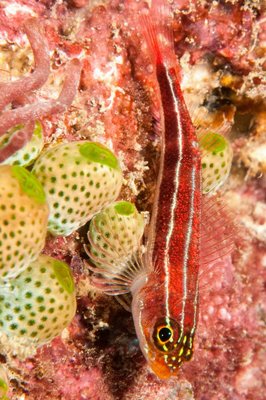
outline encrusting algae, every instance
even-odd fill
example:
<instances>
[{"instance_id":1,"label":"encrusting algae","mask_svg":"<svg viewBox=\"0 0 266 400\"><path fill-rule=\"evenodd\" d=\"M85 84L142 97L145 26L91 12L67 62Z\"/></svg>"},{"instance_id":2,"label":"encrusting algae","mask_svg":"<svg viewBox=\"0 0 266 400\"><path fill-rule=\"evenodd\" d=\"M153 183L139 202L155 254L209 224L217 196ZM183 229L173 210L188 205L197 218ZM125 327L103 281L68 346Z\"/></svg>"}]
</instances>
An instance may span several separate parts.
<instances>
[{"instance_id":1,"label":"encrusting algae","mask_svg":"<svg viewBox=\"0 0 266 400\"><path fill-rule=\"evenodd\" d=\"M160 17L162 25L154 25L148 17L143 18L143 31L153 56L160 90L164 120L163 132L164 137L160 168L154 206L144 256L140 251L145 224L143 217L132 203L125 201L114 202L120 193L123 177L118 158L103 144L83 140L67 143L60 143L43 150L42 125L36 121L32 137L27 144L3 161L1 177L1 208L4 213L1 243L2 264L1 268L3 293L0 298L1 330L9 338L38 346L54 338L71 322L76 310L74 283L68 265L41 254L47 230L54 235L68 236L91 220L88 233L89 246L85 246L91 262L87 268L93 272L92 284L106 293L114 295L131 293L133 297L132 309L137 333L142 351L153 370L161 378L167 378L178 371L180 364L191 359L198 312L198 273L203 195L215 190L224 183L229 173L233 153L228 140L218 133L208 133L200 136L198 141L180 90L178 72L169 34L163 25L166 20L161 13L169 10L158 0L158 11L153 4L153 17ZM3 150L24 125L18 125L5 136L2 143ZM159 38L160 30L168 42L164 49ZM34 162L32 173L15 164L28 166ZM153 299L155 293L157 297L156 307ZM4 191L10 184L10 190Z\"/></svg>"},{"instance_id":2,"label":"encrusting algae","mask_svg":"<svg viewBox=\"0 0 266 400\"><path fill-rule=\"evenodd\" d=\"M107 294L116 295L119 302L132 310L139 344L149 366L158 377L164 379L178 375L180 366L193 357L195 337L198 341L195 361L183 367L183 371L193 369L205 350L202 339L206 339L198 322L200 286L199 273L210 259L223 263L223 257L232 252L233 242L225 234L227 219L223 195L218 202L214 195L227 180L232 162L233 152L228 134L205 122L205 129L198 132L191 122L179 83L181 73L172 46L170 15L166 2L155 0L149 11L146 2L140 14L146 14L133 29L119 19L125 14L119 8L103 6L96 10L91 21L82 14L82 25L74 27L69 36L65 25L60 28L59 41L49 43L42 37L44 28L51 35L51 26L46 20L43 26L32 19L25 31L33 50L34 68L27 78L25 96L22 89L23 81L17 80L19 90L15 93L13 78L6 87L7 93L0 102L1 113L0 176L0 211L2 218L0 224L0 337L1 353L6 356L8 365L11 352L21 358L32 353L20 349L34 349L48 343L63 332L50 346L46 346L32 359L33 371L25 387L21 385L20 392L26 391L30 397L36 395L29 390L51 378L55 382L47 396L69 395L88 397L88 391L78 386L68 393L71 383L64 377L74 375L79 367L79 382L90 381L90 373L98 372L101 384L109 379L113 368L116 377L131 369L139 370L140 362L122 342L128 333L123 324L119 321L118 339L108 333L115 325L116 311L125 316L117 305L98 293L92 302L88 293L92 286ZM153 192L155 178L145 181L144 173L152 163L154 154L160 148L161 158L151 219L145 227L144 216L150 209L147 199ZM93 52L102 37L105 28L109 44L107 65L97 68L98 54L93 60ZM177 12L177 5L170 3L175 15L175 37L178 32L179 18L187 18L186 33L193 26L201 23L201 19L191 22L195 12L187 13L186 7ZM159 397L179 396L179 383L177 378L160 384ZM137 373L134 387L127 397L138 398L140 384ZM194 55L199 34L194 42L188 34L186 48ZM5 377L0 383L0 398L6 399L8 382ZM132 43L120 46L122 41L138 41L140 37L144 46L131 50ZM35 211L42 206L46 211L45 223L41 224ZM124 360L119 352L119 371L117 367L116 345L126 347ZM57 98L52 87L59 83L61 70L65 78L58 85L63 88ZM77 1L62 5L66 13L75 11ZM31 191L37 190L44 203L34 204ZM215 328L210 320L205 326L211 342ZM91 39L91 32L82 37L82 30L91 29L97 33L97 40ZM162 391L172 382L178 383L170 394ZM203 318L208 318L217 301L216 296ZM211 7L210 13L223 9L222 1ZM137 343L132 329L132 347L137 354ZM228 316L221 305L220 322ZM107 9L116 16L106 22ZM211 94L211 88L207 94L203 92L201 105ZM148 369L143 367L139 376L145 379ZM13 190L14 175L21 187ZM79 305L77 316L71 325L76 310L76 295ZM79 29L76 42L72 49L75 29ZM223 339L229 350L231 355L232 344ZM53 80L42 88L51 73ZM59 352L65 361L61 370ZM141 395L147 399L147 384ZM160 118L152 109L160 107ZM175 38L179 55L183 51ZM146 382L160 382L151 376ZM119 387L129 386L127 378ZM6 205L11 209L9 214L1 206ZM80 91L78 89L81 67L82 71ZM106 122L111 115L110 132ZM138 129L143 137L134 138ZM145 43L149 47L145 62ZM123 83L131 73L132 81ZM89 396L96 397L91 386ZM129 40L126 32L135 33ZM216 74L209 70L209 79ZM146 65L148 57L153 65ZM208 42L205 29L202 34ZM100 85L106 86L101 94ZM45 256L42 252L59 258ZM76 280L77 292L71 270ZM55 38L57 26L52 33ZM110 347L104 352L102 346ZM69 355L74 348L72 360Z\"/></svg>"}]
</instances>

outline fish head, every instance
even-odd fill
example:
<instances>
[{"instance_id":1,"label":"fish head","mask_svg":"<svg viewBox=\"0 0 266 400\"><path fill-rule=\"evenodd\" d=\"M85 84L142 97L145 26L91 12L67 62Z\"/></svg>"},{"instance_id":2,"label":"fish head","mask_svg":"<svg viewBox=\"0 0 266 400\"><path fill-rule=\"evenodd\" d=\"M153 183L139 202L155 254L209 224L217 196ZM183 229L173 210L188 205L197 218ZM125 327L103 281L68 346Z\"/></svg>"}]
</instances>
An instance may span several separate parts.
<instances>
[{"instance_id":1,"label":"fish head","mask_svg":"<svg viewBox=\"0 0 266 400\"><path fill-rule=\"evenodd\" d=\"M166 379L178 374L178 370L182 363L191 359L193 354L193 343L194 333L188 328L182 330L180 321L178 321L178 318L166 317L159 306L160 302L160 293L154 293L154 299L150 302L145 301L145 294L148 291L144 291L137 296L133 296L132 310L135 327L141 349L149 365L155 374L161 379Z\"/></svg>"},{"instance_id":2,"label":"fish head","mask_svg":"<svg viewBox=\"0 0 266 400\"><path fill-rule=\"evenodd\" d=\"M183 362L188 361L191 359L193 352L193 337L188 333L183 335L180 329L178 322L170 318L160 318L155 321L152 327L148 327L142 331L146 333L146 341L148 350L146 358L153 372L161 379L167 379L177 374L179 369Z\"/></svg>"}]
</instances>

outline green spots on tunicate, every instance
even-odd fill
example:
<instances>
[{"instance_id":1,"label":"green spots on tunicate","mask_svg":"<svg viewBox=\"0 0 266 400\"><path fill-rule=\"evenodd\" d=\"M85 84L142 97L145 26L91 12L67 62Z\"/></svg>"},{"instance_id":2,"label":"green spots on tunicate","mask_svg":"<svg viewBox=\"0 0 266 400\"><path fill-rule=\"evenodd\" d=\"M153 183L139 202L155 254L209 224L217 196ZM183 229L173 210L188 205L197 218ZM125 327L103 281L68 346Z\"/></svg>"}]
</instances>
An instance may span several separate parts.
<instances>
[{"instance_id":1,"label":"green spots on tunicate","mask_svg":"<svg viewBox=\"0 0 266 400\"><path fill-rule=\"evenodd\" d=\"M45 302L44 301L44 297L43 296L39 296L36 298L36 302L39 303Z\"/></svg>"},{"instance_id":2,"label":"green spots on tunicate","mask_svg":"<svg viewBox=\"0 0 266 400\"><path fill-rule=\"evenodd\" d=\"M116 204L114 207L116 211L118 214L128 216L132 214L136 211L135 205L129 202L125 201L121 201L117 203Z\"/></svg>"},{"instance_id":3,"label":"green spots on tunicate","mask_svg":"<svg viewBox=\"0 0 266 400\"><path fill-rule=\"evenodd\" d=\"M67 236L90 220L94 214L98 213L104 206L116 199L122 184L122 172L119 166L118 161L114 154L103 145L86 141L79 141L66 144L60 144L46 150L36 162L34 167L33 172L43 186L47 196L47 201L50 211L48 224L48 228L51 233L55 235L62 235ZM59 164L64 166L62 170L59 168Z\"/></svg>"},{"instance_id":4,"label":"green spots on tunicate","mask_svg":"<svg viewBox=\"0 0 266 400\"><path fill-rule=\"evenodd\" d=\"M119 163L117 159L113 153L107 148L101 144L99 143L88 142L83 144L82 144L79 149L81 155L85 157L87 160L101 164L106 165L114 169L120 169Z\"/></svg>"},{"instance_id":5,"label":"green spots on tunicate","mask_svg":"<svg viewBox=\"0 0 266 400\"><path fill-rule=\"evenodd\" d=\"M228 145L227 140L221 135L216 133L210 132L200 138L199 143L201 148L215 155L225 150Z\"/></svg>"},{"instance_id":6,"label":"green spots on tunicate","mask_svg":"<svg viewBox=\"0 0 266 400\"><path fill-rule=\"evenodd\" d=\"M42 186L33 174L32 174L24 168L19 166L13 166L11 167L13 176L17 179L20 185L22 191L27 194L30 198L34 199L38 204L44 204L46 200L45 192L44 191Z\"/></svg>"},{"instance_id":7,"label":"green spots on tunicate","mask_svg":"<svg viewBox=\"0 0 266 400\"><path fill-rule=\"evenodd\" d=\"M70 323L75 313L76 307L76 302L73 279L69 267L65 263L47 256L42 255L19 275L15 279L11 278L5 292L1 294L0 300L1 304L0 309L1 316L0 321L1 330L11 339L15 341L23 338L23 343L38 346L49 341L61 333L64 328Z\"/></svg>"},{"instance_id":8,"label":"green spots on tunicate","mask_svg":"<svg viewBox=\"0 0 266 400\"><path fill-rule=\"evenodd\" d=\"M69 266L65 263L61 261L57 260L53 260L53 266L54 272L58 280L61 285L67 292L67 293L72 294L74 290L74 283L72 275Z\"/></svg>"}]
</instances>

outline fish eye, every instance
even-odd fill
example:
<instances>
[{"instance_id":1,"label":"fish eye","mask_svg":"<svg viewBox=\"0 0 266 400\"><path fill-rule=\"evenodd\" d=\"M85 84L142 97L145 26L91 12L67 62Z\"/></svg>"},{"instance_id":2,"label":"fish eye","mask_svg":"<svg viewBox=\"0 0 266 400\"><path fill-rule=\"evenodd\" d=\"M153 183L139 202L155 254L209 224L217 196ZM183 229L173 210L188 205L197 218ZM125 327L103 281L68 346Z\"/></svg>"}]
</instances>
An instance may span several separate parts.
<instances>
[{"instance_id":1,"label":"fish eye","mask_svg":"<svg viewBox=\"0 0 266 400\"><path fill-rule=\"evenodd\" d=\"M159 340L163 343L167 343L172 337L173 335L173 331L171 327L169 326L163 326L158 329L157 336Z\"/></svg>"},{"instance_id":2,"label":"fish eye","mask_svg":"<svg viewBox=\"0 0 266 400\"><path fill-rule=\"evenodd\" d=\"M159 350L163 352L168 352L173 350L177 345L178 339L179 341L180 331L179 324L175 320L168 318L159 318L155 324L152 335L152 340L155 347Z\"/></svg>"},{"instance_id":3,"label":"fish eye","mask_svg":"<svg viewBox=\"0 0 266 400\"><path fill-rule=\"evenodd\" d=\"M161 325L157 327L156 337L158 344L162 346L173 340L173 330L171 326L169 325Z\"/></svg>"}]
</instances>

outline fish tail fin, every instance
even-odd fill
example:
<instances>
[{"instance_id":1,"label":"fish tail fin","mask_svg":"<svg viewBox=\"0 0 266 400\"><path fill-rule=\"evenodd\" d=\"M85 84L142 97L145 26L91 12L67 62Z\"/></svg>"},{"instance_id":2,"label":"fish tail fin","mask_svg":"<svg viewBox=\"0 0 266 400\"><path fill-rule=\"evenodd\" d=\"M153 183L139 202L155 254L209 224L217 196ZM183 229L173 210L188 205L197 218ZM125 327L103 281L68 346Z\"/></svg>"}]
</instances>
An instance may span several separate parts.
<instances>
[{"instance_id":1,"label":"fish tail fin","mask_svg":"<svg viewBox=\"0 0 266 400\"><path fill-rule=\"evenodd\" d=\"M175 68L179 76L180 70L178 60L175 54L174 47L174 42L172 24L171 12L166 0L153 0L150 10L144 10L147 12L141 15L140 20L141 30L146 42L152 60L154 65L165 64L169 68Z\"/></svg>"}]
</instances>

